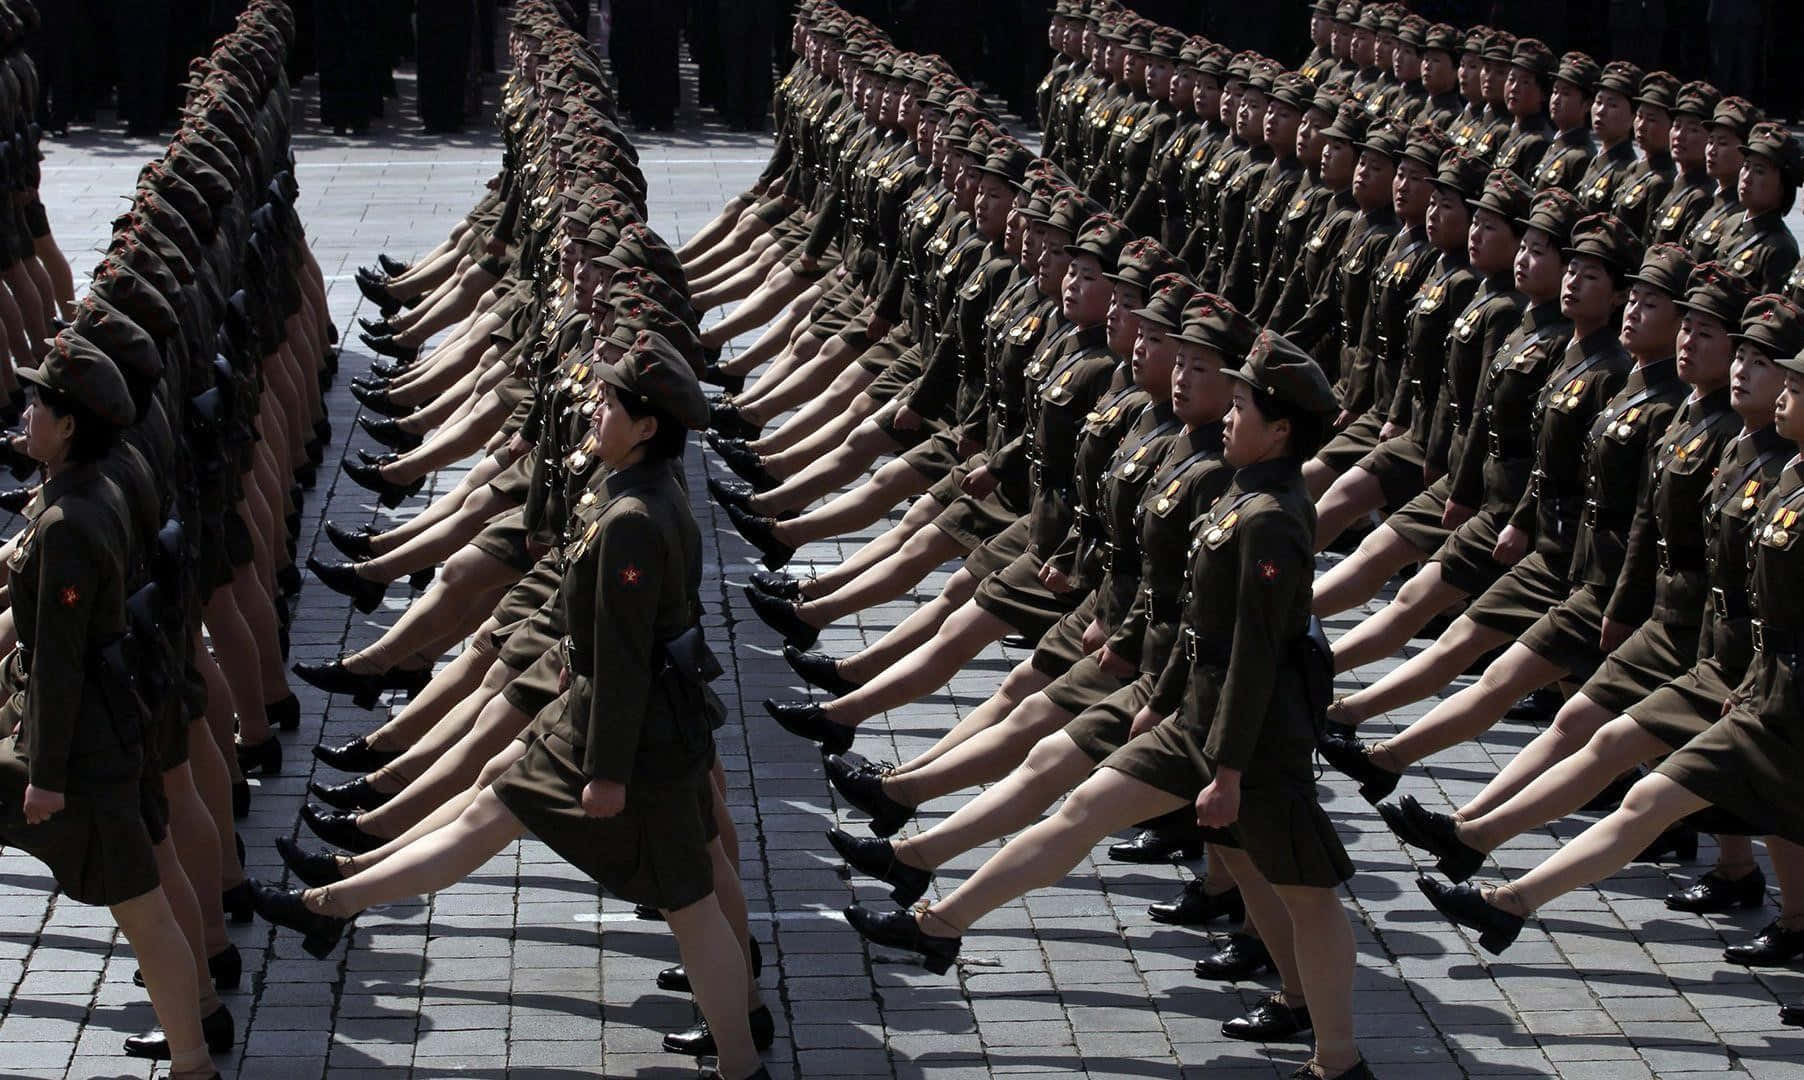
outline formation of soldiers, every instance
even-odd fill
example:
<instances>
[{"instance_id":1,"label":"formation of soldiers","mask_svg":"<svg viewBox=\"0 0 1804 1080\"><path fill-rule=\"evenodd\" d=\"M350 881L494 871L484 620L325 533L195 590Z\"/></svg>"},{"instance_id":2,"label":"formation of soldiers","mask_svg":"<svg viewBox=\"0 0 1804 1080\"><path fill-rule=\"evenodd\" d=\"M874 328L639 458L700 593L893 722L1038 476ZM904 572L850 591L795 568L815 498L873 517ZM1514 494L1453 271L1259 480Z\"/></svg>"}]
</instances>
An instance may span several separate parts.
<instances>
[{"instance_id":1,"label":"formation of soldiers","mask_svg":"<svg viewBox=\"0 0 1804 1080\"><path fill-rule=\"evenodd\" d=\"M24 429L6 438L8 464L27 485L0 496L26 523L4 543L4 710L0 712L0 841L45 861L66 897L108 907L133 946L161 1029L125 1040L129 1056L170 1060L174 1077L217 1076L208 1054L232 1048L236 1023L217 993L238 986L243 966L225 928L252 915L233 818L249 811L245 772L280 759L272 731L297 727L300 711L283 672L300 503L330 433L320 400L336 365L322 279L293 206L297 191L289 145L290 93L282 65L295 29L282 0L252 0L191 70L178 129L165 150L143 168L83 296L68 294L66 266L53 286L45 264L60 266L37 193L33 67L11 44L36 20L27 1L9 0L0 16L8 45L2 79L13 131L5 151L5 279L15 303L5 315L9 337L44 343L14 351L4 379Z\"/></svg>"}]
</instances>

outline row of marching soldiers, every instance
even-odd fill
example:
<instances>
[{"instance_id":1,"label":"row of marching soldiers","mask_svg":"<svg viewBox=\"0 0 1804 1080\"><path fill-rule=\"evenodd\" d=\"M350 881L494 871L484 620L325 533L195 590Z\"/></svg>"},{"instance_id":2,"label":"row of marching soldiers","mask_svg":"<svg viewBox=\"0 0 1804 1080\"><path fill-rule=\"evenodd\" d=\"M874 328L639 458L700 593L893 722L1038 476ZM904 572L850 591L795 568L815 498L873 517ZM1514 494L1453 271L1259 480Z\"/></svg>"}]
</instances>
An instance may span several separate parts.
<instances>
[{"instance_id":1,"label":"row of marching soldiers","mask_svg":"<svg viewBox=\"0 0 1804 1080\"><path fill-rule=\"evenodd\" d=\"M738 479L711 478L710 491L765 562L745 590L750 609L786 637L786 662L828 700L766 701L772 720L824 749L826 776L874 834L829 833L846 862L912 906L949 861L987 841L1019 833L976 872L915 911L854 905L847 916L870 941L916 950L943 972L973 921L1030 888L1056 881L1109 832L1148 822L1114 857L1146 860L1210 850L1209 873L1152 915L1169 922L1247 921L1197 974L1235 979L1275 968L1283 989L1223 1027L1231 1038L1316 1041L1303 1077L1368 1077L1352 1024L1353 940L1334 890L1354 872L1312 783L1317 752L1380 803L1415 762L1481 734L1538 690L1560 687L1546 730L1474 801L1448 816L1407 797L1380 807L1386 821L1456 883L1423 882L1435 906L1501 950L1539 904L1632 860L1692 855L1699 827L1720 836L1719 865L1667 901L1677 910L1716 911L1766 902L1749 836L1764 836L1782 880L1796 879L1797 755L1784 727L1797 714L1799 441L1804 438L1804 334L1787 215L1804 169L1790 133L1715 89L1476 28L1463 33L1378 5L1320 3L1310 12L1317 52L1298 70L1148 23L1108 2L1059 4L1048 31L1059 58L1041 88L1044 152L1029 152L937 58L899 52L874 27L830 4L804 5L796 25L797 64L779 89L776 151L760 180L678 252L697 308L735 307L701 334L709 380L730 391L711 405L709 445ZM985 647L1002 639L1032 652L925 754L892 766L850 754L860 726L942 687ZM1610 814L1523 880L1484 891L1462 884L1508 836L1587 806ZM847 657L809 650L827 625L899 596L950 559L963 564L899 625ZM1731 960L1780 963L1804 951L1804 892L1783 888L1785 912ZM1366 745L1360 724L1440 691L1481 660L1485 675L1393 738ZM903 517L837 565L781 573L802 546L871 525L907 500ZM1435 642L1360 693L1332 700L1331 675L1388 658L1438 619ZM1398 597L1329 646L1316 620L1365 604L1412 566ZM929 799L991 785L924 832L896 836ZM1318 579L1315 556L1377 513L1383 521ZM725 344L762 328L754 344L723 360Z\"/></svg>"},{"instance_id":2,"label":"row of marching soldiers","mask_svg":"<svg viewBox=\"0 0 1804 1080\"><path fill-rule=\"evenodd\" d=\"M225 928L252 915L233 819L249 809L239 756L271 745L270 727L294 728L300 716L282 670L300 500L329 436L320 398L335 366L322 279L296 215L284 58L295 33L291 11L281 0L253 0L193 69L179 129L163 153L143 169L82 298L51 310L56 331L45 356L12 356L27 395L21 433L8 435L5 452L26 486L4 496L26 523L4 543L4 741L0 743L0 840L43 861L68 901L107 906L132 947L160 1029L125 1040L127 1055L169 1061L176 1078L217 1076L209 1055L233 1047L236 1027L218 992L238 988L242 964ZM34 238L48 242L42 207L21 199L15 262L32 257Z\"/></svg>"}]
</instances>

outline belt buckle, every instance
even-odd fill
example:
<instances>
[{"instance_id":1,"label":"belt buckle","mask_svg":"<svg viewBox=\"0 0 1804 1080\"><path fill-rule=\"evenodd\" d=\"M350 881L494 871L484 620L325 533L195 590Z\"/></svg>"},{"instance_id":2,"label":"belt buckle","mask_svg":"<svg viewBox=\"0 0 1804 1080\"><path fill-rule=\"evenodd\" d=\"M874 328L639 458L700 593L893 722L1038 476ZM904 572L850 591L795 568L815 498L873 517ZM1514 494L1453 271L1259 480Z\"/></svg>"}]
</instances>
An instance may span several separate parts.
<instances>
[{"instance_id":1,"label":"belt buckle","mask_svg":"<svg viewBox=\"0 0 1804 1080\"><path fill-rule=\"evenodd\" d=\"M1493 430L1487 430L1486 435L1488 452L1492 456L1501 459L1503 456L1501 438L1500 434Z\"/></svg>"},{"instance_id":2,"label":"belt buckle","mask_svg":"<svg viewBox=\"0 0 1804 1080\"><path fill-rule=\"evenodd\" d=\"M1766 652L1764 629L1764 621L1756 618L1750 621L1752 642L1756 651Z\"/></svg>"},{"instance_id":3,"label":"belt buckle","mask_svg":"<svg viewBox=\"0 0 1804 1080\"><path fill-rule=\"evenodd\" d=\"M1671 574L1672 570L1671 559L1667 540L1663 537L1656 540L1656 544L1659 566L1662 573Z\"/></svg>"},{"instance_id":4,"label":"belt buckle","mask_svg":"<svg viewBox=\"0 0 1804 1080\"><path fill-rule=\"evenodd\" d=\"M1728 619L1726 591L1721 587L1713 586L1710 589L1710 600L1713 612L1718 619Z\"/></svg>"},{"instance_id":5,"label":"belt buckle","mask_svg":"<svg viewBox=\"0 0 1804 1080\"><path fill-rule=\"evenodd\" d=\"M1193 629L1186 628L1184 632L1183 649L1187 661L1194 665L1197 661L1198 652L1197 637Z\"/></svg>"}]
</instances>

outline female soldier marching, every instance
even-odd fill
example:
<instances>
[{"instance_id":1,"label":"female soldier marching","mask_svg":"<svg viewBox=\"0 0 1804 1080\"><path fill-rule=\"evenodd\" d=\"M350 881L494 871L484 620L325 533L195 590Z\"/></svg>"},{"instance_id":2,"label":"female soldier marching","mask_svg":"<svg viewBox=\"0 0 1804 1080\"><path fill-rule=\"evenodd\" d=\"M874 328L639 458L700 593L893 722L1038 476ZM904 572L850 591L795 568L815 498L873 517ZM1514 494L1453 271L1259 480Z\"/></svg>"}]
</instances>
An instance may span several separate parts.
<instances>
[{"instance_id":1,"label":"female soldier marching","mask_svg":"<svg viewBox=\"0 0 1804 1080\"><path fill-rule=\"evenodd\" d=\"M529 830L617 896L663 911L676 937L699 1006L717 1045L724 1080L763 1077L747 1018L749 952L730 927L714 892L714 876L735 872L715 843L710 770L715 756L705 679L718 672L699 637L700 538L677 474L687 428L705 427L708 408L689 365L662 336L642 332L620 362L595 369L608 388L593 420L595 455L612 471L605 485L610 503L573 547L561 590L569 634L563 645L570 685L517 741L489 761L478 788L437 812L435 830L366 871L318 888L290 892L258 885L254 902L267 920L305 933L304 947L316 956L330 952L358 911L454 884Z\"/></svg>"}]
</instances>

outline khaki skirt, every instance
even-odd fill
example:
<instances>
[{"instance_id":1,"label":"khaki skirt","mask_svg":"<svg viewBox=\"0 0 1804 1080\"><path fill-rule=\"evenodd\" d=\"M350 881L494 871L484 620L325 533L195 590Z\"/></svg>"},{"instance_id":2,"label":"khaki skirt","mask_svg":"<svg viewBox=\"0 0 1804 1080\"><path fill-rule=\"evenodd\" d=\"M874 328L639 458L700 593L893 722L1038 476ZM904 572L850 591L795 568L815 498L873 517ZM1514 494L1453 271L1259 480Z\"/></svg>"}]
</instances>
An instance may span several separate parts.
<instances>
[{"instance_id":1,"label":"khaki skirt","mask_svg":"<svg viewBox=\"0 0 1804 1080\"><path fill-rule=\"evenodd\" d=\"M1761 832L1779 835L1795 843L1804 843L1804 787L1798 780L1804 773L1804 747L1797 730L1799 716L1804 716L1804 699L1792 661L1770 652L1757 653L1745 687L1748 693L1728 714L1671 755L1656 769L1699 797L1745 821Z\"/></svg>"},{"instance_id":2,"label":"khaki skirt","mask_svg":"<svg viewBox=\"0 0 1804 1080\"><path fill-rule=\"evenodd\" d=\"M1400 508L1424 491L1423 471L1426 458L1426 449L1408 434L1381 442L1355 464L1370 474L1378 481L1383 494L1384 505L1389 508Z\"/></svg>"},{"instance_id":3,"label":"khaki skirt","mask_svg":"<svg viewBox=\"0 0 1804 1080\"><path fill-rule=\"evenodd\" d=\"M1518 636L1521 643L1540 656L1565 667L1576 680L1589 680L1602 664L1606 656L1600 644L1607 595L1600 586L1583 585L1539 617L1527 631ZM1649 691L1662 680L1650 680Z\"/></svg>"},{"instance_id":4,"label":"khaki skirt","mask_svg":"<svg viewBox=\"0 0 1804 1080\"><path fill-rule=\"evenodd\" d=\"M1699 627L1673 627L1662 621L1651 619L1644 623L1621 645L1606 657L1593 676L1585 682L1580 692L1595 703L1614 714L1622 714L1689 670L1696 661Z\"/></svg>"},{"instance_id":5,"label":"khaki skirt","mask_svg":"<svg viewBox=\"0 0 1804 1080\"><path fill-rule=\"evenodd\" d=\"M23 816L24 793L29 783L29 765L17 750L15 736L0 740L0 844L23 851L46 864L62 892L82 904L109 906L139 897L160 885L148 815L153 813L140 782L116 784L96 792L68 795L64 809L36 826L26 823Z\"/></svg>"},{"instance_id":6,"label":"khaki skirt","mask_svg":"<svg viewBox=\"0 0 1804 1080\"><path fill-rule=\"evenodd\" d=\"M1038 574L1043 561L1038 555L1024 552L1007 566L983 579L973 599L979 608L1005 622L1017 633L1035 643L1061 619L1079 606L1088 594L1075 589L1061 594L1052 593L1039 580Z\"/></svg>"},{"instance_id":7,"label":"khaki skirt","mask_svg":"<svg viewBox=\"0 0 1804 1080\"><path fill-rule=\"evenodd\" d=\"M1385 519L1384 524L1412 547L1430 557L1444 545L1454 531L1441 524L1452 482L1448 477L1443 477L1427 489L1415 495Z\"/></svg>"},{"instance_id":8,"label":"khaki skirt","mask_svg":"<svg viewBox=\"0 0 1804 1080\"><path fill-rule=\"evenodd\" d=\"M1539 622L1542 616L1568 599L1570 589L1563 565L1557 571L1541 553L1531 552L1480 593L1464 614L1480 625L1503 633L1512 638L1520 638ZM1591 648L1596 650L1596 637L1594 633ZM1463 525L1455 540L1466 530Z\"/></svg>"}]
</instances>

